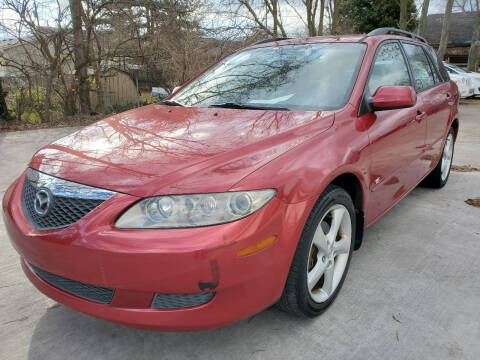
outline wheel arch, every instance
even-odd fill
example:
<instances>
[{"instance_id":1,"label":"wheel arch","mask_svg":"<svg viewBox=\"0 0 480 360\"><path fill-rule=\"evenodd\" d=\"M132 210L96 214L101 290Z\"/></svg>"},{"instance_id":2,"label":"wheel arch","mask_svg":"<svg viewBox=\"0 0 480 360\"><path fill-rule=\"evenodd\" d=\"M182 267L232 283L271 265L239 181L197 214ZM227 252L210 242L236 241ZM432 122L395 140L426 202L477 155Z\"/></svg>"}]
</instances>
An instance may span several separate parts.
<instances>
[{"instance_id":1,"label":"wheel arch","mask_svg":"<svg viewBox=\"0 0 480 360\"><path fill-rule=\"evenodd\" d=\"M360 248L363 239L364 225L364 192L359 178L354 174L350 172L345 172L335 177L330 183L331 184L338 186L345 190L349 194L353 201L356 213L356 234L355 238L354 251Z\"/></svg>"},{"instance_id":2,"label":"wheel arch","mask_svg":"<svg viewBox=\"0 0 480 360\"><path fill-rule=\"evenodd\" d=\"M451 126L454 130L454 138L456 141L457 137L459 128L459 122L458 118L454 118L454 120L452 122Z\"/></svg>"}]
</instances>

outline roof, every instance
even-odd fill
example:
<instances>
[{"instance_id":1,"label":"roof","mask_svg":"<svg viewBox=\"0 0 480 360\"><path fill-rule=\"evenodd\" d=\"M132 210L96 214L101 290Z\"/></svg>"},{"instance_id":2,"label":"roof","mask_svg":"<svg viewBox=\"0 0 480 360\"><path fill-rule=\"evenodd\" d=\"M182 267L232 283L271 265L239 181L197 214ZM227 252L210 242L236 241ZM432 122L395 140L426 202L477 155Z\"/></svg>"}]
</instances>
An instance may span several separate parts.
<instances>
[{"instance_id":1,"label":"roof","mask_svg":"<svg viewBox=\"0 0 480 360\"><path fill-rule=\"evenodd\" d=\"M451 13L451 20L450 31L448 43L454 45L470 45L475 24L477 20L478 12L461 12L457 13ZM440 40L443 23L444 14L433 14L427 16L425 32L425 37L430 44L439 44Z\"/></svg>"},{"instance_id":2,"label":"roof","mask_svg":"<svg viewBox=\"0 0 480 360\"><path fill-rule=\"evenodd\" d=\"M276 41L273 40L271 41L255 44L252 45L252 47L265 47L283 45L292 45L313 43L332 42L358 42L365 38L365 35L332 35L328 36L322 36L302 38L283 39Z\"/></svg>"},{"instance_id":3,"label":"roof","mask_svg":"<svg viewBox=\"0 0 480 360\"><path fill-rule=\"evenodd\" d=\"M406 38L404 35L390 34L369 35L361 34L355 35L336 35L322 36L302 38L273 39L260 43L256 43L246 48L269 47L274 46L291 45L295 45L315 43L330 43L334 42L339 43L365 42L370 41L367 39L377 39L372 41L391 39L405 40ZM422 41L416 38L407 38L410 42L411 41L422 43Z\"/></svg>"}]
</instances>

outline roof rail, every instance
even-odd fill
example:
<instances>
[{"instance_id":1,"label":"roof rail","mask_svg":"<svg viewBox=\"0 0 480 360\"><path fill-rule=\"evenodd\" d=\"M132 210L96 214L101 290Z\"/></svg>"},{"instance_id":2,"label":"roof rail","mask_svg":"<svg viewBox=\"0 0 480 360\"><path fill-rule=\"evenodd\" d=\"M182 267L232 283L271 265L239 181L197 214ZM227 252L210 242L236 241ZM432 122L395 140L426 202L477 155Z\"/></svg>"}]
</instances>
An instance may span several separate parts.
<instances>
[{"instance_id":1,"label":"roof rail","mask_svg":"<svg viewBox=\"0 0 480 360\"><path fill-rule=\"evenodd\" d=\"M256 42L249 46L252 46L266 43L278 41L285 40L293 39L292 38L286 37L281 37L277 38L272 38L261 40Z\"/></svg>"},{"instance_id":2,"label":"roof rail","mask_svg":"<svg viewBox=\"0 0 480 360\"><path fill-rule=\"evenodd\" d=\"M428 43L426 39L418 35L411 32L395 28L389 27L384 27L382 28L378 28L368 33L366 36L384 35L391 34L400 34L405 35L413 39L417 39L425 43Z\"/></svg>"}]
</instances>

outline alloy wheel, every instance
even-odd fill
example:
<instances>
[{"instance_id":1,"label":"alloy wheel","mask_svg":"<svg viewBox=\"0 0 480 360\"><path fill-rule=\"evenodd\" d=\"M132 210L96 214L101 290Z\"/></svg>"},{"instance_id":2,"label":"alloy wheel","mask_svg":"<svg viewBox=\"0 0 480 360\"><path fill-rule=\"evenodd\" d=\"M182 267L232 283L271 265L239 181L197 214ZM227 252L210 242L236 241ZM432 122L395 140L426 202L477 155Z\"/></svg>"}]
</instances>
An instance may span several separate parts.
<instances>
[{"instance_id":1,"label":"alloy wheel","mask_svg":"<svg viewBox=\"0 0 480 360\"><path fill-rule=\"evenodd\" d=\"M330 207L323 216L315 232L310 249L307 267L307 284L309 293L314 302L321 303L329 299L334 292L341 280L347 265L351 244L352 227L351 218L349 213L345 206L337 204Z\"/></svg>"},{"instance_id":2,"label":"alloy wheel","mask_svg":"<svg viewBox=\"0 0 480 360\"><path fill-rule=\"evenodd\" d=\"M450 132L448 136L447 136L442 155L441 162L441 177L442 181L445 181L449 173L452 161L453 153L453 134L451 133Z\"/></svg>"}]
</instances>

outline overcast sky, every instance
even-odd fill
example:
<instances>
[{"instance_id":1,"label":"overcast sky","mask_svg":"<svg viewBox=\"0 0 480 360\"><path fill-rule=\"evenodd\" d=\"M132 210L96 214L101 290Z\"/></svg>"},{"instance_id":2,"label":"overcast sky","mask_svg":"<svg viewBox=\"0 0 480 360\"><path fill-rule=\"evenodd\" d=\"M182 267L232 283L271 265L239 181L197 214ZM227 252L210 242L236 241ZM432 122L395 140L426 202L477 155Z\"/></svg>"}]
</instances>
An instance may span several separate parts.
<instances>
[{"instance_id":1,"label":"overcast sky","mask_svg":"<svg viewBox=\"0 0 480 360\"><path fill-rule=\"evenodd\" d=\"M290 35L297 36L305 35L305 27L294 10L285 2L281 2L281 11L285 29ZM54 16L56 16L58 10L55 0L44 0L40 2L46 5L41 11L45 21L45 25L53 25L52 20ZM231 17L226 14L224 16L220 16L217 14L206 16L209 26L217 24L221 25L230 21ZM429 14L441 13L444 11L446 0L430 0ZM0 21L2 25L8 26L13 23L15 16L10 12L1 8L0 5ZM0 40L11 37L0 28ZM299 4L297 11L304 17L304 7ZM60 0L59 3L63 6L68 6L68 0ZM423 0L415 0L418 8L421 7ZM300 0L290 0L292 4L296 2L300 3Z\"/></svg>"}]
</instances>

